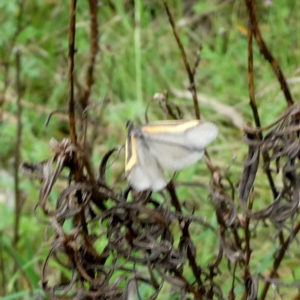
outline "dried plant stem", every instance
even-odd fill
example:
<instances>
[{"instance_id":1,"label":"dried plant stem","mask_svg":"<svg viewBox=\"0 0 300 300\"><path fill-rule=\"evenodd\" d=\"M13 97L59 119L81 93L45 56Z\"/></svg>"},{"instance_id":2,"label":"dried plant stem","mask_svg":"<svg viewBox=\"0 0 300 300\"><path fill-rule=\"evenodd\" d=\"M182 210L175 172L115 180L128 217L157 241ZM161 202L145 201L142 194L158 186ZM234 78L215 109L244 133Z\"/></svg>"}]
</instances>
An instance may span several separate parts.
<instances>
[{"instance_id":1,"label":"dried plant stem","mask_svg":"<svg viewBox=\"0 0 300 300\"><path fill-rule=\"evenodd\" d=\"M196 291L194 287L190 284L189 283L186 279L186 278L181 275L183 274L180 274L176 269L174 272L176 276L186 283L187 287L187 290L193 294L194 294L196 300L197 299L203 299L201 295L198 291Z\"/></svg>"},{"instance_id":2,"label":"dried plant stem","mask_svg":"<svg viewBox=\"0 0 300 300\"><path fill-rule=\"evenodd\" d=\"M69 42L68 65L68 77L69 97L68 106L70 129L70 133L71 143L75 145L77 144L76 126L75 119L75 109L74 86L74 59L75 49L76 17L76 0L70 0L70 13L69 36ZM80 182L83 176L82 173L82 168L78 162L78 157L75 151L73 154L72 166L74 174L75 182ZM84 232L88 232L86 220L84 214L84 210L81 210L79 214L80 220L81 218L82 228ZM80 191L76 191L76 195L80 204L82 201L82 195Z\"/></svg>"},{"instance_id":3,"label":"dried plant stem","mask_svg":"<svg viewBox=\"0 0 300 300\"><path fill-rule=\"evenodd\" d=\"M237 262L235 263L234 264L232 275L232 281L231 288L229 292L229 300L234 300L235 298L235 292L234 294L235 284L236 274L237 266Z\"/></svg>"},{"instance_id":4,"label":"dried plant stem","mask_svg":"<svg viewBox=\"0 0 300 300\"><path fill-rule=\"evenodd\" d=\"M187 257L189 261L189 264L192 270L199 288L196 294L195 292L193 296L198 297L195 299L203 299L201 295L205 292L201 278L201 268L198 267L196 260L196 255L194 255L189 247L187 251ZM167 187L167 189L170 195L172 203L175 208L176 211L181 213L182 211L180 203L176 193L176 191L172 182L170 182ZM189 232L189 222L185 222L179 226L183 227L182 228L182 235L181 239L185 239L191 241L191 240Z\"/></svg>"},{"instance_id":5,"label":"dried plant stem","mask_svg":"<svg viewBox=\"0 0 300 300\"><path fill-rule=\"evenodd\" d=\"M189 63L182 43L179 36L174 20L166 0L162 0L164 4L168 17L170 23L178 46L180 50L189 79L190 83L190 87L189 90L190 90L192 94L194 107L195 117L196 119L200 120L201 116L198 100L195 79L195 75L198 64L199 66L200 60L200 55L202 48L202 46L199 47L193 69L191 68ZM217 169L210 160L208 152L205 149L205 161L207 166L209 170L212 175L217 171ZM220 183L215 180L214 183L219 187L220 187ZM221 177L216 176L216 177L220 178Z\"/></svg>"},{"instance_id":6,"label":"dried plant stem","mask_svg":"<svg viewBox=\"0 0 300 300\"><path fill-rule=\"evenodd\" d=\"M249 94L250 106L252 110L253 115L256 127L259 128L261 127L261 124L257 107L255 97L254 79L253 68L253 42L252 44L253 39L252 38L253 34L251 26L249 26L248 29L248 86ZM262 139L262 133L260 133L260 139Z\"/></svg>"},{"instance_id":7,"label":"dried plant stem","mask_svg":"<svg viewBox=\"0 0 300 300\"><path fill-rule=\"evenodd\" d=\"M257 20L254 26L253 22L253 14L256 21L256 18L253 7L253 3L251 3L249 11L249 18L250 24L248 28L248 84L250 104L253 114L255 123L257 128L261 128L261 124L257 107L255 99L254 79L253 66L253 49L252 36L255 30L258 30ZM274 181L269 168L266 168L266 173L269 183L271 189L273 193L274 198L278 197L278 193L276 189ZM265 163L270 161L269 153L263 152L262 155ZM259 138L261 140L263 139L262 132L258 132ZM245 0L248 7L249 0ZM249 1L252 2L252 0Z\"/></svg>"},{"instance_id":8,"label":"dried plant stem","mask_svg":"<svg viewBox=\"0 0 300 300\"><path fill-rule=\"evenodd\" d=\"M252 250L250 244L251 239L250 226L250 218L248 217L246 217L245 225L244 229L245 235L245 255L244 274L244 281L245 281L251 276L250 267L250 260L252 252ZM249 211L251 211L253 206L254 199L253 192L250 196L250 199L248 207ZM244 299L246 296L245 294L245 296Z\"/></svg>"},{"instance_id":9,"label":"dried plant stem","mask_svg":"<svg viewBox=\"0 0 300 300\"><path fill-rule=\"evenodd\" d=\"M16 52L16 80L17 102L17 131L15 145L15 155L14 172L15 194L15 217L14 236L13 243L15 247L18 243L19 237L19 229L21 210L22 206L22 202L19 184L19 167L21 162L20 151L21 144L22 128L22 116L21 93L21 81L20 77L21 67L21 55L18 49Z\"/></svg>"},{"instance_id":10,"label":"dried plant stem","mask_svg":"<svg viewBox=\"0 0 300 300\"><path fill-rule=\"evenodd\" d=\"M71 142L74 144L78 143L77 142L76 130L75 115L75 110L74 87L74 65L75 43L75 34L76 12L76 0L70 0L70 16L69 37L69 41L68 64L68 82L69 96L68 109L69 113L70 131Z\"/></svg>"},{"instance_id":11,"label":"dried plant stem","mask_svg":"<svg viewBox=\"0 0 300 300\"><path fill-rule=\"evenodd\" d=\"M261 123L255 99L254 79L253 64L253 49L252 36L255 35L257 41L260 47L262 53L267 53L266 57L272 57L272 66L277 66L276 69L282 77L282 79L279 75L278 79L280 83L284 82L286 84L285 78L284 78L279 66L268 50L262 38L258 27L255 13L253 0L245 0L248 8L249 16L249 20L250 24L248 28L248 81L249 93L250 105L252 110L255 123L257 128L261 128ZM250 220L247 217L246 224L245 232L246 248L246 255L245 268L244 279L246 280L250 275L249 265L251 253L250 244L250 239L248 229ZM267 167L265 171L267 176L270 187L273 194L274 199L278 198L278 193L269 167ZM262 152L263 160L266 166L270 164L267 164L270 160L269 154L266 152ZM284 92L287 90L286 98L289 106L293 103L290 97L289 91L287 85L286 88L282 88ZM283 244L284 239L282 231L280 232L279 237L280 244ZM258 138L263 141L263 136L261 130L258 134ZM250 199L249 208L253 206L253 199Z\"/></svg>"},{"instance_id":12,"label":"dried plant stem","mask_svg":"<svg viewBox=\"0 0 300 300\"><path fill-rule=\"evenodd\" d=\"M21 64L21 56L19 50L16 53L16 79L17 101L17 131L15 147L15 162L14 166L15 188L15 202L16 200L15 207L16 210L15 217L14 243L16 245L18 241L19 237L19 229L20 209L21 201L20 197L19 178L20 153L20 149L22 130L22 122L21 117L22 113L21 98L21 84L20 80Z\"/></svg>"},{"instance_id":13,"label":"dried plant stem","mask_svg":"<svg viewBox=\"0 0 300 300\"><path fill-rule=\"evenodd\" d=\"M252 37L257 31L260 34L256 19L254 8L253 9L254 5L252 0L250 0L250 9L248 9L249 13L249 20L250 24L248 28L248 84L250 104L252 110L255 123L257 128L261 128L261 123L255 99L254 77L253 66L253 48ZM265 167L265 171L274 199L278 198L278 193L269 167ZM266 166L269 166L270 158L268 152L262 151L263 160ZM283 234L284 233L280 232L279 237L280 243L282 244L284 240ZM258 138L263 141L263 136L261 130L258 134ZM247 5L249 4L249 0L245 0ZM280 69L278 65L279 71Z\"/></svg>"},{"instance_id":14,"label":"dried plant stem","mask_svg":"<svg viewBox=\"0 0 300 300\"><path fill-rule=\"evenodd\" d=\"M194 65L192 71L193 77L195 77L197 70L201 60L201 57L202 45L200 45L199 48L196 53L196 59L194 63Z\"/></svg>"},{"instance_id":15,"label":"dried plant stem","mask_svg":"<svg viewBox=\"0 0 300 300\"><path fill-rule=\"evenodd\" d=\"M258 26L258 21L256 15L254 5L255 7L255 0L245 0L246 5L248 10L250 22L250 26L252 27L253 34L256 40L260 50L260 52L264 57L271 65L277 77L284 95L287 102L288 106L291 106L294 102L291 95L287 82L279 65L268 48L262 37L260 30Z\"/></svg>"},{"instance_id":16,"label":"dried plant stem","mask_svg":"<svg viewBox=\"0 0 300 300\"><path fill-rule=\"evenodd\" d=\"M195 73L191 68L188 61L183 45L181 41L172 15L166 0L162 0L164 4L169 20L170 23L172 27L174 35L181 53L187 73L189 78L190 84L190 90L192 94L193 98L194 107L195 115L196 119L200 120L200 110L197 97L196 82L195 84L194 73Z\"/></svg>"},{"instance_id":17,"label":"dried plant stem","mask_svg":"<svg viewBox=\"0 0 300 300\"><path fill-rule=\"evenodd\" d=\"M99 49L98 44L98 19L97 21L98 7L97 0L88 0L89 4L90 22L90 51L89 62L86 77L86 85L83 94L80 98L80 100L82 111L85 111L89 103L89 99L91 94L91 90L94 80L93 78L94 76L95 63L97 55ZM83 123L82 136L82 140L81 144L84 149L86 148L86 136L88 116L86 113L83 113L82 119Z\"/></svg>"},{"instance_id":18,"label":"dried plant stem","mask_svg":"<svg viewBox=\"0 0 300 300\"><path fill-rule=\"evenodd\" d=\"M17 128L15 144L14 155L14 183L15 205L14 226L13 241L13 245L16 250L19 241L20 233L19 235L21 213L22 205L22 199L20 189L19 166L21 161L20 154L21 143L22 127L22 122L21 117L22 117L21 94L21 81L20 77L21 67L21 55L18 49L15 54L16 76L16 84L17 100L16 98L17 106ZM20 268L15 260L14 267L14 273Z\"/></svg>"},{"instance_id":19,"label":"dried plant stem","mask_svg":"<svg viewBox=\"0 0 300 300\"><path fill-rule=\"evenodd\" d=\"M89 0L90 24L90 52L89 61L86 78L86 87L84 93L84 95L82 101L82 108L85 109L88 105L89 98L91 93L91 88L93 84L94 80L93 79L96 59L99 48L98 45L98 19L97 21L98 7L97 0Z\"/></svg>"}]
</instances>

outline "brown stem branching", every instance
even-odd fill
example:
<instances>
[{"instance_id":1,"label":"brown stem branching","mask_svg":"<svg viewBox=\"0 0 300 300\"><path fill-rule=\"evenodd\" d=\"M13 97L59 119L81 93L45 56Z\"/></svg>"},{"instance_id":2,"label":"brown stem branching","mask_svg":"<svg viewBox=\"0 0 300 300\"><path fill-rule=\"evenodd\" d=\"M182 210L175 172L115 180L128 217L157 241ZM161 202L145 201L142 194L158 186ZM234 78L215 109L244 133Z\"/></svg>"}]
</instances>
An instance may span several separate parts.
<instances>
[{"instance_id":1,"label":"brown stem branching","mask_svg":"<svg viewBox=\"0 0 300 300\"><path fill-rule=\"evenodd\" d=\"M183 61L187 72L190 83L190 90L192 94L193 97L194 109L196 119L200 120L200 110L197 97L197 92L195 80L194 76L195 72L195 71L192 70L188 61L187 56L180 38L179 35L175 22L168 5L167 0L162 0L166 10L168 17L170 23L177 43L180 50Z\"/></svg>"},{"instance_id":2,"label":"brown stem branching","mask_svg":"<svg viewBox=\"0 0 300 300\"><path fill-rule=\"evenodd\" d=\"M285 97L288 106L291 106L294 102L288 86L287 82L281 69L278 63L268 48L262 36L259 28L255 10L255 0L245 0L249 15L250 25L251 29L259 47L260 52L264 57L271 65L273 70L276 75L280 85Z\"/></svg>"}]
</instances>

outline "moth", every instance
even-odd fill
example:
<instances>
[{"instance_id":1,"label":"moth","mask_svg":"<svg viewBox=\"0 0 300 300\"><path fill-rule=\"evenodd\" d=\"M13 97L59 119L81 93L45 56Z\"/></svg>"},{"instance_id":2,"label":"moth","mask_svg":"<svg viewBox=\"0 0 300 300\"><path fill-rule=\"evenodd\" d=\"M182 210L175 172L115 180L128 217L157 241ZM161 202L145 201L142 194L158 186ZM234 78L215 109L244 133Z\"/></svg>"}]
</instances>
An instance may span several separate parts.
<instances>
[{"instance_id":1,"label":"moth","mask_svg":"<svg viewBox=\"0 0 300 300\"><path fill-rule=\"evenodd\" d=\"M150 123L140 127L135 127L131 121L128 126L128 134L125 146L125 174L130 184L135 190L140 191L146 190L159 191L163 189L168 183L164 173L165 170L176 171L185 168L194 164L204 156L205 147L215 140L218 134L218 127L213 123L196 120L191 121L162 121Z\"/></svg>"}]
</instances>

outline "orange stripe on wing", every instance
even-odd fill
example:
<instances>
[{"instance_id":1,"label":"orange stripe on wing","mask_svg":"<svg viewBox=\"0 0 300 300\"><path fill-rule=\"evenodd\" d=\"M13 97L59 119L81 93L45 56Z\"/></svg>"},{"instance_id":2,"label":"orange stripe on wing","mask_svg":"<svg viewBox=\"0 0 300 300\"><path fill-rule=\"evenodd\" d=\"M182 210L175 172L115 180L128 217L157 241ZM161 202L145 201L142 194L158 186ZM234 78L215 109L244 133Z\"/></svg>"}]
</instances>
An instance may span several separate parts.
<instances>
[{"instance_id":1,"label":"orange stripe on wing","mask_svg":"<svg viewBox=\"0 0 300 300\"><path fill-rule=\"evenodd\" d=\"M125 150L125 159L126 163L125 168L125 172L129 172L137 163L138 161L136 145L136 140L134 136L129 136L126 141Z\"/></svg>"},{"instance_id":2,"label":"orange stripe on wing","mask_svg":"<svg viewBox=\"0 0 300 300\"><path fill-rule=\"evenodd\" d=\"M169 123L164 123L163 121L160 125L160 123L155 123L152 125L146 125L141 127L142 132L153 133L180 133L192 128L198 125L201 122L198 120L192 120L194 121L182 122L184 123L179 123L175 121L173 125Z\"/></svg>"}]
</instances>

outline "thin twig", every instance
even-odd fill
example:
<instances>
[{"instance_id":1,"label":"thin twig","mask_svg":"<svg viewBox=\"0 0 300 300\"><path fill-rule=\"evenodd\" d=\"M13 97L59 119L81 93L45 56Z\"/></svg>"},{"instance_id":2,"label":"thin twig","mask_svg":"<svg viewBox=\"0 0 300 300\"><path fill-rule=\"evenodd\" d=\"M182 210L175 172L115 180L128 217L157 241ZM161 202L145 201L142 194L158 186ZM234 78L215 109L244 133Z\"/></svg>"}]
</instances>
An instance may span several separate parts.
<instances>
[{"instance_id":1,"label":"thin twig","mask_svg":"<svg viewBox=\"0 0 300 300\"><path fill-rule=\"evenodd\" d=\"M253 69L253 46L252 39L253 33L251 25L249 23L248 30L248 86L249 94L250 106L252 110L253 115L256 127L259 128L261 127L261 124L255 98L254 78ZM260 133L260 138L262 141L262 133Z\"/></svg>"},{"instance_id":2,"label":"thin twig","mask_svg":"<svg viewBox=\"0 0 300 300\"><path fill-rule=\"evenodd\" d=\"M65 114L69 112L65 109L58 109L56 110L55 110L49 113L49 114L46 119L45 123L45 127L47 127L48 126L51 119L53 115L60 113L61 114Z\"/></svg>"},{"instance_id":3,"label":"thin twig","mask_svg":"<svg viewBox=\"0 0 300 300\"><path fill-rule=\"evenodd\" d=\"M75 43L75 37L76 9L76 4L77 0L70 0L70 15L69 38L69 42L68 65L68 83L69 97L68 108L69 112L70 132L71 142L74 144L78 143L77 142L76 130L75 115L75 110L74 87L74 65Z\"/></svg>"},{"instance_id":4,"label":"thin twig","mask_svg":"<svg viewBox=\"0 0 300 300\"><path fill-rule=\"evenodd\" d=\"M181 53L184 63L186 70L187 71L190 83L190 90L192 94L193 98L194 107L195 115L196 119L200 120L200 110L197 97L196 83L195 82L194 75L193 71L190 66L182 43L179 36L174 20L167 3L167 0L162 0L164 4L169 20L170 23L172 27L174 35Z\"/></svg>"},{"instance_id":5,"label":"thin twig","mask_svg":"<svg viewBox=\"0 0 300 300\"><path fill-rule=\"evenodd\" d=\"M250 268L250 260L252 252L252 250L250 244L251 239L250 226L250 219L247 215L245 222L244 230L245 234L245 255L244 274L244 282L251 275ZM251 211L253 206L254 199L254 195L253 192L250 196L250 199L248 207L249 211Z\"/></svg>"},{"instance_id":6,"label":"thin twig","mask_svg":"<svg viewBox=\"0 0 300 300\"><path fill-rule=\"evenodd\" d=\"M200 296L205 292L201 278L201 269L197 264L196 259L189 246L187 252L187 257L189 261L189 264L192 270L195 277L195 279L198 285L198 291L196 291L200 294L195 294L193 295L198 298L195 299L204 299ZM176 192L175 188L171 180L171 182L167 185L167 189L171 197L171 201L176 211L181 213L182 211L180 203L176 193ZM189 223L182 220L181 221L182 235L181 239L185 239L187 241L191 241L191 238L189 232Z\"/></svg>"},{"instance_id":7,"label":"thin twig","mask_svg":"<svg viewBox=\"0 0 300 300\"><path fill-rule=\"evenodd\" d=\"M235 285L236 273L237 267L237 263L238 262L234 263L234 266L232 274L232 281L231 288L229 292L229 300L234 300L235 298L235 291L234 293Z\"/></svg>"},{"instance_id":8,"label":"thin twig","mask_svg":"<svg viewBox=\"0 0 300 300\"><path fill-rule=\"evenodd\" d=\"M253 34L254 35L260 50L260 52L264 57L271 65L277 77L284 95L287 102L288 106L291 106L294 102L285 78L281 69L278 63L268 48L262 37L260 30L258 26L258 21L256 15L254 6L255 4L255 0L245 0L246 4L249 14L250 23L252 28Z\"/></svg>"},{"instance_id":9,"label":"thin twig","mask_svg":"<svg viewBox=\"0 0 300 300\"><path fill-rule=\"evenodd\" d=\"M252 4L249 6L253 9L249 10L249 21L250 23L248 27L248 84L250 104L253 114L255 123L257 128L261 127L260 119L255 99L254 77L253 68L253 52L252 35L255 34L254 31L259 31L257 23L253 24L253 13L255 17L255 15ZM267 167L265 171L268 179L271 190L272 190L274 199L276 199L278 195L272 175L269 167ZM266 163L270 161L269 154L266 152L262 152L263 159L266 166L269 165ZM259 139L262 140L263 136L261 132L259 134ZM245 0L248 7L248 2L253 0ZM256 21L256 16L255 19Z\"/></svg>"},{"instance_id":10,"label":"thin twig","mask_svg":"<svg viewBox=\"0 0 300 300\"><path fill-rule=\"evenodd\" d=\"M89 4L90 18L90 51L89 62L87 70L86 79L86 84L83 95L80 98L81 107L83 112L87 108L89 100L91 93L91 89L94 81L93 77L94 75L95 63L97 54L99 49L98 44L98 19L97 21L98 7L97 0L88 0ZM82 134L82 148L86 149L86 141L87 121L88 115L83 113L82 118L83 125Z\"/></svg>"},{"instance_id":11,"label":"thin twig","mask_svg":"<svg viewBox=\"0 0 300 300\"><path fill-rule=\"evenodd\" d=\"M69 37L69 41L68 70L68 76L69 98L68 107L69 113L70 133L71 143L75 145L77 144L77 140L75 118L75 110L74 87L74 59L75 49L76 17L76 4L77 0L70 0L70 14ZM82 166L79 165L78 160L77 154L75 151L73 154L72 166L75 178L75 182L80 182L83 177L82 170ZM88 231L85 217L83 209L79 212L80 217L83 231L86 232ZM82 203L82 195L80 191L77 191L76 194L79 203Z\"/></svg>"},{"instance_id":12,"label":"thin twig","mask_svg":"<svg viewBox=\"0 0 300 300\"><path fill-rule=\"evenodd\" d=\"M181 53L184 63L186 70L187 71L190 83L190 87L189 90L191 91L193 99L194 106L194 110L196 119L200 120L201 117L200 110L198 102L197 93L194 75L195 75L195 71L200 61L200 54L201 46L200 46L198 54L193 70L191 68L188 61L184 48L179 36L174 20L167 3L167 0L162 0L164 4L169 20L170 23L172 27L174 35ZM207 151L205 151L205 158L206 164L210 171L213 176L216 170L216 169L213 165L210 159ZM217 185L219 185L218 182Z\"/></svg>"},{"instance_id":13,"label":"thin twig","mask_svg":"<svg viewBox=\"0 0 300 300\"><path fill-rule=\"evenodd\" d=\"M193 77L197 76L196 75L197 70L201 60L201 57L202 45L199 45L199 48L196 53L196 58L192 71Z\"/></svg>"},{"instance_id":14,"label":"thin twig","mask_svg":"<svg viewBox=\"0 0 300 300\"><path fill-rule=\"evenodd\" d=\"M91 88L93 84L94 80L93 80L95 64L97 54L99 49L98 44L98 19L97 21L98 7L97 0L88 0L89 4L90 18L90 51L89 62L86 77L86 85L84 94L82 100L82 107L83 111L87 106L89 101L89 99L91 92Z\"/></svg>"},{"instance_id":15,"label":"thin twig","mask_svg":"<svg viewBox=\"0 0 300 300\"><path fill-rule=\"evenodd\" d=\"M249 16L248 39L248 83L250 104L253 114L255 122L257 128L261 127L260 119L255 99L254 79L253 64L253 52L252 35L256 33L256 38L258 32L264 46L265 45L261 37L257 23L254 8L253 0L245 0L248 8ZM278 198L278 192L273 179L271 171L269 166L270 158L268 152L262 151L263 160L265 167L265 171L274 199ZM284 233L280 232L278 237L279 237L280 244L283 244L284 240L283 234ZM258 132L258 139L263 140L262 132ZM247 255L250 255L250 249L248 249ZM247 270L247 261L244 269ZM267 48L265 47L266 53L269 53ZM274 60L276 64L278 63ZM280 70L279 65L278 68Z\"/></svg>"},{"instance_id":16,"label":"thin twig","mask_svg":"<svg viewBox=\"0 0 300 300\"><path fill-rule=\"evenodd\" d=\"M22 130L22 116L21 95L22 91L21 90L21 81L20 77L21 69L21 55L19 50L16 51L16 80L17 102L17 131L15 145L15 155L14 172L15 194L15 219L13 246L16 247L19 240L19 228L21 212L22 202L19 184L19 167L21 162L20 153L21 142Z\"/></svg>"}]
</instances>

